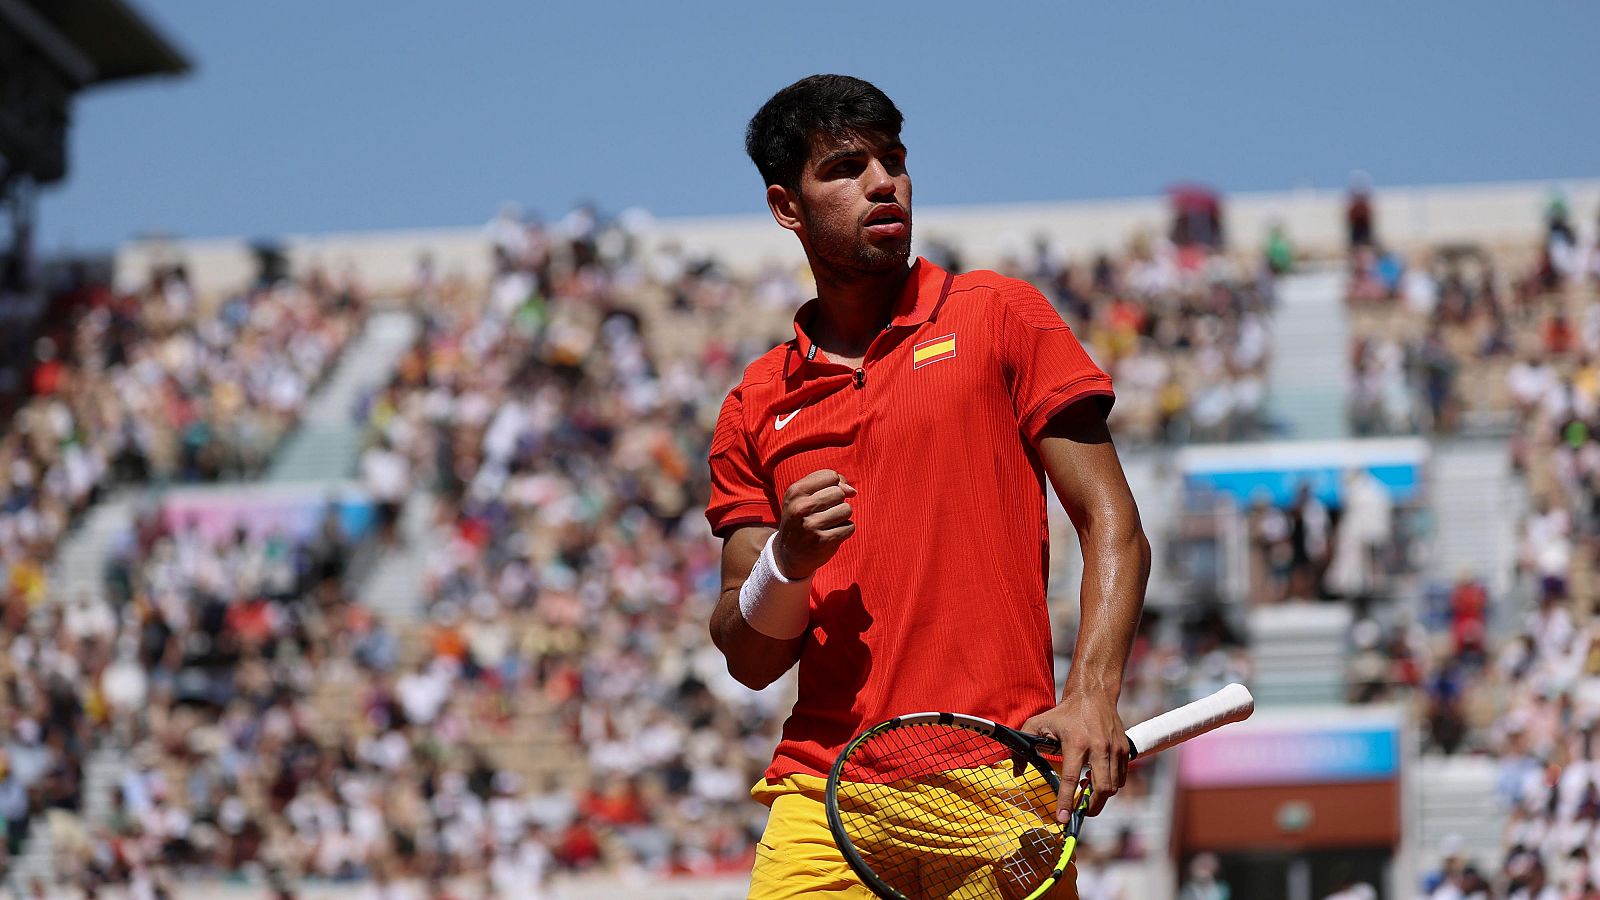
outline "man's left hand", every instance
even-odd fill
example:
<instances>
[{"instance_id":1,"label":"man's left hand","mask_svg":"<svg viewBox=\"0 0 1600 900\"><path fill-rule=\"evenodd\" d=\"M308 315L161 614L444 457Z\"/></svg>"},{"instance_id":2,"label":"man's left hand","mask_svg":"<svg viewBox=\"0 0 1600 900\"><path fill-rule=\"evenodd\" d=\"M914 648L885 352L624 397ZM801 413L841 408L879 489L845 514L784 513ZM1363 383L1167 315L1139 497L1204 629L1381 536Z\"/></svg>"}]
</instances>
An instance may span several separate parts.
<instances>
[{"instance_id":1,"label":"man's left hand","mask_svg":"<svg viewBox=\"0 0 1600 900\"><path fill-rule=\"evenodd\" d=\"M1067 822L1076 803L1077 786L1082 766L1089 765L1093 793L1087 813L1091 816L1098 814L1111 796L1115 795L1125 782L1128 762L1128 744L1125 731L1114 700L1084 694L1072 693L1057 706L1028 720L1022 727L1022 731L1054 738L1059 742L1062 756L1060 775L1062 789L1058 795L1057 820Z\"/></svg>"}]
</instances>

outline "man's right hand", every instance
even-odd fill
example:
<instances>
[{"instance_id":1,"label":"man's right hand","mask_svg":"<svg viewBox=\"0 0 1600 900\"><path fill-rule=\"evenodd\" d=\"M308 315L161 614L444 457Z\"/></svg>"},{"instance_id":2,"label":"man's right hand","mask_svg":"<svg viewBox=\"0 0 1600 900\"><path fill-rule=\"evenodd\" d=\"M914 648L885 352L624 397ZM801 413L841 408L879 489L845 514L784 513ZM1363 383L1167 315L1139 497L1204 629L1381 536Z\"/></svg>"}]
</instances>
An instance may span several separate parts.
<instances>
[{"instance_id":1,"label":"man's right hand","mask_svg":"<svg viewBox=\"0 0 1600 900\"><path fill-rule=\"evenodd\" d=\"M782 513L774 553L781 575L791 579L808 578L835 554L840 546L856 529L851 519L852 509L847 501L857 493L837 471L823 469L806 475L790 485L784 495Z\"/></svg>"}]
</instances>

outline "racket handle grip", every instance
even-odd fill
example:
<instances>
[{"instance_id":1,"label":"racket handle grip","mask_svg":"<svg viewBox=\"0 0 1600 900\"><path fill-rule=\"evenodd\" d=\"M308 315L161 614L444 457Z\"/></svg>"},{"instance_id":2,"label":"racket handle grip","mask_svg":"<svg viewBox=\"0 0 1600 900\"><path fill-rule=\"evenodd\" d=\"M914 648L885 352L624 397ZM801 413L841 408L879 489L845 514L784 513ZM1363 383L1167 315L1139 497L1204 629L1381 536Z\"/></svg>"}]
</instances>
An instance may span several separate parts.
<instances>
[{"instance_id":1,"label":"racket handle grip","mask_svg":"<svg viewBox=\"0 0 1600 900\"><path fill-rule=\"evenodd\" d=\"M1254 700L1248 689L1241 684L1233 683L1212 694L1133 726L1126 732L1132 748L1132 756L1145 756L1160 752L1226 724L1244 720L1250 716L1254 708Z\"/></svg>"}]
</instances>

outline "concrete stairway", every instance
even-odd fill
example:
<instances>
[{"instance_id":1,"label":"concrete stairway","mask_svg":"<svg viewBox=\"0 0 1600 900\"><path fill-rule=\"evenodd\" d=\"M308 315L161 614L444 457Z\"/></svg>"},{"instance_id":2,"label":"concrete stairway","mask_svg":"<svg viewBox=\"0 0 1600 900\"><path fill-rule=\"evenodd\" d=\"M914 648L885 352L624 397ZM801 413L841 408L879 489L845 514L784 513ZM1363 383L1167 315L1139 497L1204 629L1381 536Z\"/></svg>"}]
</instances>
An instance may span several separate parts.
<instances>
[{"instance_id":1,"label":"concrete stairway","mask_svg":"<svg viewBox=\"0 0 1600 900\"><path fill-rule=\"evenodd\" d=\"M422 619L424 612L424 578L427 559L424 549L430 536L435 500L431 493L417 491L409 497L400 516L397 545L382 549L373 569L358 590L357 595L362 604L396 624Z\"/></svg>"},{"instance_id":2,"label":"concrete stairway","mask_svg":"<svg viewBox=\"0 0 1600 900\"><path fill-rule=\"evenodd\" d=\"M65 602L82 595L100 598L104 596L106 566L117 543L132 527L135 502L143 489L120 489L88 511L83 520L61 543L49 571L52 600Z\"/></svg>"},{"instance_id":3,"label":"concrete stairway","mask_svg":"<svg viewBox=\"0 0 1600 900\"><path fill-rule=\"evenodd\" d=\"M1346 696L1346 640L1353 619L1349 608L1341 604L1291 602L1250 611L1248 624L1255 665L1254 681L1249 685L1260 706L1308 706L1341 704Z\"/></svg>"},{"instance_id":4,"label":"concrete stairway","mask_svg":"<svg viewBox=\"0 0 1600 900\"><path fill-rule=\"evenodd\" d=\"M85 763L82 813L87 822L96 824L108 822L115 808L116 795L128 765L128 758L125 752L113 747L101 747L91 753Z\"/></svg>"},{"instance_id":5,"label":"concrete stairway","mask_svg":"<svg viewBox=\"0 0 1600 900\"><path fill-rule=\"evenodd\" d=\"M1503 854L1502 816L1504 812L1495 790L1496 773L1495 762L1489 758L1429 755L1418 758L1413 770L1411 788L1415 793L1415 822L1408 824L1408 837L1419 856L1420 871L1432 870L1441 858L1441 847L1448 836L1459 840L1462 855L1477 862L1480 868L1494 869Z\"/></svg>"},{"instance_id":6,"label":"concrete stairway","mask_svg":"<svg viewBox=\"0 0 1600 900\"><path fill-rule=\"evenodd\" d=\"M1511 475L1507 446L1503 440L1443 441L1434 443L1430 489L1435 528L1432 554L1427 571L1433 580L1451 582L1464 570L1484 579L1493 597L1506 597L1511 586L1516 551L1515 526L1528 509L1525 488Z\"/></svg>"},{"instance_id":7,"label":"concrete stairway","mask_svg":"<svg viewBox=\"0 0 1600 900\"><path fill-rule=\"evenodd\" d=\"M22 851L5 874L5 879L17 896L26 896L30 884L36 879L45 885L50 896L57 896L53 889L57 874L55 830L51 821L64 817L77 818L92 827L109 821L114 805L115 792L120 782L125 764L125 754L113 748L102 748L91 752L84 764L83 805L80 815L58 810L46 810L35 815L30 821Z\"/></svg>"},{"instance_id":8,"label":"concrete stairway","mask_svg":"<svg viewBox=\"0 0 1600 900\"><path fill-rule=\"evenodd\" d=\"M30 819L27 833L22 846L22 850L5 873L5 879L16 897L29 896L26 892L30 884L36 879L49 887L55 878L55 855L54 840L47 813L41 812Z\"/></svg>"},{"instance_id":9,"label":"concrete stairway","mask_svg":"<svg viewBox=\"0 0 1600 900\"><path fill-rule=\"evenodd\" d=\"M355 470L362 438L361 428L353 421L353 412L362 395L386 382L397 359L415 339L419 324L409 312L392 310L371 314L361 335L347 348L333 374L313 398L299 429L288 439L268 473L267 480L281 482L322 481L349 477Z\"/></svg>"},{"instance_id":10,"label":"concrete stairway","mask_svg":"<svg viewBox=\"0 0 1600 900\"><path fill-rule=\"evenodd\" d=\"M1278 307L1273 320L1274 341L1268 399L1269 417L1285 429L1284 436L1296 439L1329 439L1349 436L1346 406L1350 333L1344 305L1347 278L1342 268L1288 276L1277 282Z\"/></svg>"}]
</instances>

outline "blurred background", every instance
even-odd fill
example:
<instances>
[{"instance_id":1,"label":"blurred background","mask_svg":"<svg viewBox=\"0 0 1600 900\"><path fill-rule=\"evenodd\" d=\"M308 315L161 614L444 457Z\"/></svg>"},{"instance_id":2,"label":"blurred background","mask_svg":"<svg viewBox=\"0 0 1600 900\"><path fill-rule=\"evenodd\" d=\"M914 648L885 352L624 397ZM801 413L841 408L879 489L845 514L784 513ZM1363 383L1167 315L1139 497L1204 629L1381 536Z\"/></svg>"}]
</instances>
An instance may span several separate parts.
<instances>
[{"instance_id":1,"label":"blurred background","mask_svg":"<svg viewBox=\"0 0 1600 900\"><path fill-rule=\"evenodd\" d=\"M789 681L755 694L732 681L706 635L721 549L704 522L706 443L721 401L747 361L780 340L812 286L797 245L765 216L760 181L740 150L744 122L775 89L819 70L873 79L903 107L918 195L915 251L951 268L991 268L1038 284L1118 385L1112 423L1156 558L1122 704L1130 723L1239 679L1260 699L1256 718L1134 768L1129 788L1087 826L1078 864L1084 900L1600 897L1599 632L1593 613L1600 545L1600 123L1584 105L1596 8L1347 4L1289 15L1268 3L1085 10L1028 4L1002 14L937 3L910 13L833 4L759 13L736 5L215 4L196 0L0 0L0 881L15 897L742 898L765 810L749 800L792 696ZM1056 508L1050 597L1062 676L1075 638L1079 566L1072 530Z\"/></svg>"}]
</instances>

